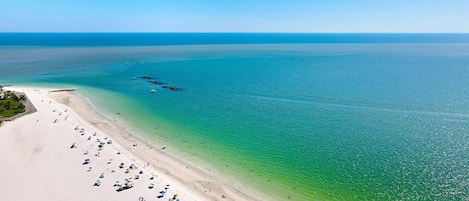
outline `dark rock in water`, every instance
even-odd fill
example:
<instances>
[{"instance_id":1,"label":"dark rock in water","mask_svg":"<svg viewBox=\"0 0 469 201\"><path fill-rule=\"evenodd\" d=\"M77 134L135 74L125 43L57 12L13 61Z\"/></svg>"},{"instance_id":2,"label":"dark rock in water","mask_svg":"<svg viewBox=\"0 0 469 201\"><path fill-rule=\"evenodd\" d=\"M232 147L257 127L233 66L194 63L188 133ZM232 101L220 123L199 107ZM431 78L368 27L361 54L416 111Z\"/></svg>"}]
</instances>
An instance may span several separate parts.
<instances>
[{"instance_id":1,"label":"dark rock in water","mask_svg":"<svg viewBox=\"0 0 469 201\"><path fill-rule=\"evenodd\" d=\"M152 77L148 76L140 76L141 78L146 79L152 79Z\"/></svg>"},{"instance_id":2,"label":"dark rock in water","mask_svg":"<svg viewBox=\"0 0 469 201\"><path fill-rule=\"evenodd\" d=\"M77 90L75 89L59 89L57 90L52 90L48 92L71 92Z\"/></svg>"},{"instance_id":3,"label":"dark rock in water","mask_svg":"<svg viewBox=\"0 0 469 201\"><path fill-rule=\"evenodd\" d=\"M149 80L150 83L160 85L164 84L164 82L162 82L154 80Z\"/></svg>"},{"instance_id":4,"label":"dark rock in water","mask_svg":"<svg viewBox=\"0 0 469 201\"><path fill-rule=\"evenodd\" d=\"M164 88L176 91L180 90L182 89L174 86L165 85L165 86L162 87Z\"/></svg>"}]
</instances>

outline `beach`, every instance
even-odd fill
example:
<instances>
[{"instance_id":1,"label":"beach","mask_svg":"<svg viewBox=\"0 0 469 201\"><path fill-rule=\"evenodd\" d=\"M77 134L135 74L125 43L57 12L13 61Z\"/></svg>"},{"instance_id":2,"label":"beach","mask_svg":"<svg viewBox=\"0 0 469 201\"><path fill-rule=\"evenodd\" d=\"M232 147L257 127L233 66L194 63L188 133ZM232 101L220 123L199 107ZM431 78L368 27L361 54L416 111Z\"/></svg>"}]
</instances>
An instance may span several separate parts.
<instances>
[{"instance_id":1,"label":"beach","mask_svg":"<svg viewBox=\"0 0 469 201\"><path fill-rule=\"evenodd\" d=\"M37 112L23 116L10 122L4 122L0 128L0 159L3 163L0 167L0 173L3 178L0 182L0 200L159 200L272 200L261 193L230 185L229 181L221 178L193 165L184 163L184 161L166 152L164 147L156 147L131 134L107 117L99 113L83 98L69 91L52 92L52 89L38 88L30 88L14 86L5 89L24 93L36 108Z\"/></svg>"}]
</instances>

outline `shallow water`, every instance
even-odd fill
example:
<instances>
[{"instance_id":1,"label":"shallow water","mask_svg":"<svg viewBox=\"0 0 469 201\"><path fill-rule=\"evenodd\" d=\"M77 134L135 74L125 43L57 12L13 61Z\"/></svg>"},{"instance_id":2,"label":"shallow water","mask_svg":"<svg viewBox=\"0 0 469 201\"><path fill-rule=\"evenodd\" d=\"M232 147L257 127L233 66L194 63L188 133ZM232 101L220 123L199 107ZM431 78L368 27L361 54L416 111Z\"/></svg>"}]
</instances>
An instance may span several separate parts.
<instances>
[{"instance_id":1,"label":"shallow water","mask_svg":"<svg viewBox=\"0 0 469 201\"><path fill-rule=\"evenodd\" d=\"M120 111L119 118L152 139L170 144L186 155L211 164L216 169L263 190L299 200L325 199L334 200L465 200L469 194L469 177L467 173L469 162L469 103L469 45L462 43L444 43L430 41L426 43L371 43L274 44L188 45L113 47L37 46L1 46L0 82L19 84L27 83L79 87L80 91L111 116ZM147 82L141 75L147 75L171 85L182 87L182 91L171 91ZM149 93L150 89L157 89L156 93Z\"/></svg>"}]
</instances>

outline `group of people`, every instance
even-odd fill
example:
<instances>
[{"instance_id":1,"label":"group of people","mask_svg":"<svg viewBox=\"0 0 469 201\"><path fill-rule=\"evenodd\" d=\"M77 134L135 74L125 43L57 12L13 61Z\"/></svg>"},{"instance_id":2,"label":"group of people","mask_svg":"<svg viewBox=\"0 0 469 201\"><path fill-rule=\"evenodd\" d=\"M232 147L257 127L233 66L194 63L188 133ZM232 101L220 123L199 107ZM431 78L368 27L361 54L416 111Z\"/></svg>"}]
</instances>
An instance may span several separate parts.
<instances>
[{"instance_id":1,"label":"group of people","mask_svg":"<svg viewBox=\"0 0 469 201\"><path fill-rule=\"evenodd\" d=\"M130 189L134 187L134 181L139 180L144 173L143 169L139 169L135 164L131 164L125 169L125 165L122 161L117 167L123 170L124 174L130 174L135 171L135 176L131 177L127 177L123 180L126 181L122 183L119 181L114 182L114 187L116 187L116 191L119 192L125 190ZM97 143L97 153L93 155L99 157L104 148L105 145L111 145L112 141L106 137L102 142L97 136L96 131L94 134L87 137L87 141L91 141L92 138L96 138L95 142ZM164 187L164 190L160 191L156 198L163 198L166 194L170 186L169 184ZM93 185L96 186L101 186L104 178L104 173L101 173L98 178ZM75 130L77 130L80 135L84 136L86 133L85 129L77 126L76 125ZM175 201L179 201L178 194L175 194L169 199ZM83 165L90 165L91 161L89 158L86 158L83 163ZM156 175L152 172L148 180L153 180ZM73 143L70 148L73 149L78 148L77 143ZM148 187L148 189L153 189L154 183L152 182ZM139 196L139 201L146 200L143 196ZM92 168L93 167L89 166L86 172L91 172ZM117 172L111 168L107 168L107 171L111 169L111 173ZM87 155L91 150L86 150L83 155ZM106 164L111 164L114 159L110 159ZM121 155L120 151L116 155Z\"/></svg>"}]
</instances>

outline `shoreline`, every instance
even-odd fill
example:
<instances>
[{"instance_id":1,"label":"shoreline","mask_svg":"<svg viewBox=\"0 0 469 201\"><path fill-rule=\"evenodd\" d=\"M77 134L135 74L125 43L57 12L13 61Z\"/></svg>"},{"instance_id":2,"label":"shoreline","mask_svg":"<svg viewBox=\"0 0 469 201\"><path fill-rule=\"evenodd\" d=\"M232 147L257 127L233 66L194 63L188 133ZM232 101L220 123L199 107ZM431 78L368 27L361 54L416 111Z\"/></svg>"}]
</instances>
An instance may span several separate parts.
<instances>
[{"instance_id":1,"label":"shoreline","mask_svg":"<svg viewBox=\"0 0 469 201\"><path fill-rule=\"evenodd\" d=\"M246 189L241 186L234 186L233 181L227 180L220 175L216 175L167 152L162 148L156 148L152 142L146 141L142 136L133 134L129 132L115 121L101 113L85 98L75 92L69 91L62 91L50 93L49 89L41 88L41 90L47 90L47 96L51 98L55 102L77 113L78 118L85 122L88 126L116 142L123 150L124 155L131 159L131 161L139 161L144 167L153 168L158 175L170 178L170 180L179 185L186 191L191 192L190 195L198 198L193 200L276 200L263 193L252 189ZM34 91L31 87L23 89L28 95ZM22 87L15 86L10 88L20 92ZM182 200L191 200L185 198Z\"/></svg>"}]
</instances>

